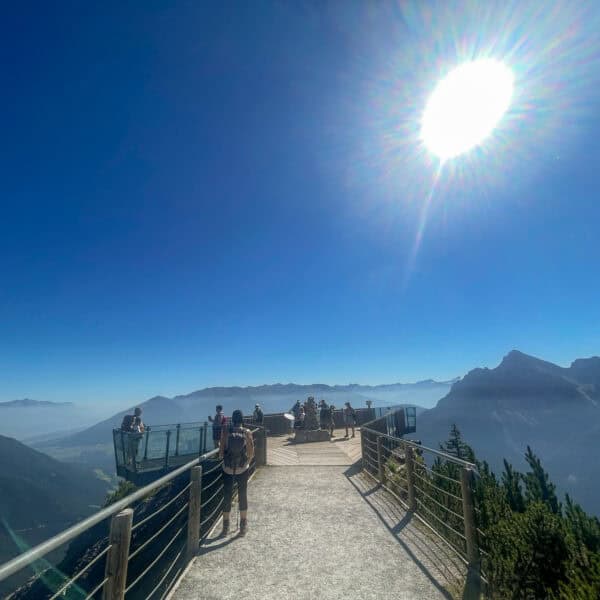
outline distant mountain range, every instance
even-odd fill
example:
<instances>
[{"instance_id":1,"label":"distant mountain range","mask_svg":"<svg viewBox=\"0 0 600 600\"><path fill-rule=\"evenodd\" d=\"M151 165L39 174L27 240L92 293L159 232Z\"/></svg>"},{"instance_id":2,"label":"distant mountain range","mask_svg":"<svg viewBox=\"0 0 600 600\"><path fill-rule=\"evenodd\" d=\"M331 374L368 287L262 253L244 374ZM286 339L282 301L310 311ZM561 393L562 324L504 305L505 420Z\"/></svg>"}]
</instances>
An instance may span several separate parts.
<instances>
[{"instance_id":1,"label":"distant mountain range","mask_svg":"<svg viewBox=\"0 0 600 600\"><path fill-rule=\"evenodd\" d=\"M70 402L62 402L40 401L26 398L24 399L2 402L0 402L0 409L7 408L32 407L63 407L67 406L70 407L75 406Z\"/></svg>"},{"instance_id":2,"label":"distant mountain range","mask_svg":"<svg viewBox=\"0 0 600 600\"><path fill-rule=\"evenodd\" d=\"M183 422L206 421L209 414L214 414L215 404L223 404L226 415L230 413L238 407L247 414L251 413L256 403L261 405L265 413L283 412L290 409L297 400L311 396L324 399L340 407L348 400L356 407L365 407L367 399L380 406L403 404L413 404L421 406L432 406L448 392L453 382L439 382L428 380L405 385L401 383L370 386L355 384L330 386L323 384L302 385L294 384L279 384L250 387L213 387L173 397L156 396L138 405L143 409L142 417L145 423L150 425L171 424ZM85 447L111 443L111 430L120 426L124 415L132 411L132 407L77 433L58 440L41 443L37 447L47 450L52 448Z\"/></svg>"},{"instance_id":3,"label":"distant mountain range","mask_svg":"<svg viewBox=\"0 0 600 600\"><path fill-rule=\"evenodd\" d=\"M109 485L95 476L91 471L80 466L60 462L28 447L14 439L0 435L0 564L23 551L25 546L36 544L95 511L104 500Z\"/></svg>"},{"instance_id":4,"label":"distant mountain range","mask_svg":"<svg viewBox=\"0 0 600 600\"><path fill-rule=\"evenodd\" d=\"M596 454L600 445L600 357L576 360L568 367L562 367L514 350L494 369L481 368L475 369L453 385L449 393L439 401L436 407L423 413L418 420L417 434L425 445L434 447L447 438L450 427L454 422L480 458L486 459L497 472L501 471L504 457L520 469L525 467L523 456L528 444L539 455L546 469L561 491L567 491L590 512L600 513L600 486Z\"/></svg>"},{"instance_id":5,"label":"distant mountain range","mask_svg":"<svg viewBox=\"0 0 600 600\"><path fill-rule=\"evenodd\" d=\"M0 435L11 437L24 441L33 437L42 436L51 437L53 432L65 432L83 428L91 425L107 414L100 406L89 407L71 402L55 402L25 398L16 400L0 402Z\"/></svg>"}]
</instances>

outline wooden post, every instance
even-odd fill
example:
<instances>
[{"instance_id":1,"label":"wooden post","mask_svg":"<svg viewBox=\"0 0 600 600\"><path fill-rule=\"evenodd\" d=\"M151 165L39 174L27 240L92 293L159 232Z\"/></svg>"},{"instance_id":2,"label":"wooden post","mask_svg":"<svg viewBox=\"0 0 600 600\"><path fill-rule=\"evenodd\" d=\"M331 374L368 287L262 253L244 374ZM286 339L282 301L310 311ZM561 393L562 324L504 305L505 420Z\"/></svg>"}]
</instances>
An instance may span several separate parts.
<instances>
[{"instance_id":1,"label":"wooden post","mask_svg":"<svg viewBox=\"0 0 600 600\"><path fill-rule=\"evenodd\" d=\"M473 472L471 468L463 468L461 470L461 485L464 525L466 542L467 556L470 567L476 567L479 563L479 552L475 519L472 489Z\"/></svg>"},{"instance_id":2,"label":"wooden post","mask_svg":"<svg viewBox=\"0 0 600 600\"><path fill-rule=\"evenodd\" d=\"M385 483L385 468L383 454L383 438L380 434L377 438L377 453L378 475L379 480L382 485L386 484Z\"/></svg>"},{"instance_id":3,"label":"wooden post","mask_svg":"<svg viewBox=\"0 0 600 600\"><path fill-rule=\"evenodd\" d=\"M262 445L262 451L261 466L266 466L267 464L267 434L266 427L263 426L261 429Z\"/></svg>"},{"instance_id":4,"label":"wooden post","mask_svg":"<svg viewBox=\"0 0 600 600\"><path fill-rule=\"evenodd\" d=\"M202 472L202 466L192 466L190 477L191 481L189 497L188 514L187 556L188 561L192 559L197 553L199 545L200 533L201 509L201 494Z\"/></svg>"},{"instance_id":5,"label":"wooden post","mask_svg":"<svg viewBox=\"0 0 600 600\"><path fill-rule=\"evenodd\" d=\"M414 457L412 449L410 446L405 445L405 456L406 474L409 510L416 511L417 507L415 491L414 470Z\"/></svg>"},{"instance_id":6,"label":"wooden post","mask_svg":"<svg viewBox=\"0 0 600 600\"><path fill-rule=\"evenodd\" d=\"M360 432L361 444L361 453L362 465L362 469L366 469L365 447L365 435L367 435L366 431L363 432L362 427Z\"/></svg>"},{"instance_id":7,"label":"wooden post","mask_svg":"<svg viewBox=\"0 0 600 600\"><path fill-rule=\"evenodd\" d=\"M110 548L106 559L105 576L107 580L103 588L103 600L123 600L125 596L125 591L127 576L128 560L132 526L133 512L132 508L127 508L113 516L111 521L109 538Z\"/></svg>"}]
</instances>

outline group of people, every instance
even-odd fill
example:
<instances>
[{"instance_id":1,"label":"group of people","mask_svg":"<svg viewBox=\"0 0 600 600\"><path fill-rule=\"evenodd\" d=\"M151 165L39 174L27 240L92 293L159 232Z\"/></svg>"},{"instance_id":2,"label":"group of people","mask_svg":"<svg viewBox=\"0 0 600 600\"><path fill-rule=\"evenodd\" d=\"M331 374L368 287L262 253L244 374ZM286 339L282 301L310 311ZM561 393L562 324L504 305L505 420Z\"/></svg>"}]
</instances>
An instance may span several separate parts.
<instances>
[{"instance_id":1,"label":"group of people","mask_svg":"<svg viewBox=\"0 0 600 600\"><path fill-rule=\"evenodd\" d=\"M329 406L323 398L318 402L319 414L319 428L330 432L331 437L334 437L335 421L335 406L332 402ZM355 436L355 427L357 423L357 417L355 409L351 406L350 402L346 402L342 411L345 430L345 437L349 437L349 429L351 429L353 439ZM290 412L294 417L294 429L300 429L304 428L306 413L305 406L298 400L291 409Z\"/></svg>"},{"instance_id":2,"label":"group of people","mask_svg":"<svg viewBox=\"0 0 600 600\"><path fill-rule=\"evenodd\" d=\"M255 454L252 432L244 426L244 417L241 410L234 410L230 419L223 414L223 405L217 405L215 415L207 417L212 424L212 434L214 445L219 450L218 457L222 460L224 501L223 502L223 523L222 536L229 533L234 482L237 486L240 517L239 535L244 536L247 531L247 512L248 508L247 489L250 466ZM125 415L120 429L129 433L132 446L130 451L134 461L140 441L145 428L141 417L142 411L138 406L132 415ZM318 403L320 428L329 430L333 437L335 406L322 400ZM356 414L350 403L346 402L343 412L347 438L351 427L353 437L355 436ZM305 410L299 400L291 410L299 426L303 425ZM263 426L264 415L260 406L256 403L252 420L254 424Z\"/></svg>"},{"instance_id":3,"label":"group of people","mask_svg":"<svg viewBox=\"0 0 600 600\"><path fill-rule=\"evenodd\" d=\"M220 442L223 430L227 428L228 418L223 414L223 405L217 405L215 409L215 413L214 417L209 414L208 419L212 424L212 433L213 443L215 448L219 447ZM255 406L252 417L252 423L262 427L264 424L264 414L258 402ZM233 414L231 418L233 419Z\"/></svg>"}]
</instances>

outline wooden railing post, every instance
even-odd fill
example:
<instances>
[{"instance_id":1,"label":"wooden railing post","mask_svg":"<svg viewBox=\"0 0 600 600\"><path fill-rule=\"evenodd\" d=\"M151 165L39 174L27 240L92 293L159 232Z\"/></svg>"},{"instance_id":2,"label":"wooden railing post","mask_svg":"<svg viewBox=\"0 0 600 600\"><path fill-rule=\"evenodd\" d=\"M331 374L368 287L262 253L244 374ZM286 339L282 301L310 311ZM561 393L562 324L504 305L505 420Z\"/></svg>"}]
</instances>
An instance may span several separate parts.
<instances>
[{"instance_id":1,"label":"wooden railing post","mask_svg":"<svg viewBox=\"0 0 600 600\"><path fill-rule=\"evenodd\" d=\"M405 444L405 456L406 474L409 510L416 511L417 507L415 491L414 468L414 457L412 448Z\"/></svg>"},{"instance_id":2,"label":"wooden railing post","mask_svg":"<svg viewBox=\"0 0 600 600\"><path fill-rule=\"evenodd\" d=\"M123 600L125 595L125 591L127 576L128 560L132 526L133 512L132 508L126 508L112 517L110 528L109 540L110 548L107 557L105 571L106 582L103 589L103 600Z\"/></svg>"},{"instance_id":3,"label":"wooden railing post","mask_svg":"<svg viewBox=\"0 0 600 600\"><path fill-rule=\"evenodd\" d=\"M266 432L264 428L258 427L255 431L253 438L254 442L255 462L256 467L262 466L266 466Z\"/></svg>"},{"instance_id":4,"label":"wooden railing post","mask_svg":"<svg viewBox=\"0 0 600 600\"><path fill-rule=\"evenodd\" d=\"M201 511L201 493L202 471L202 466L195 466L191 468L190 480L190 486L188 512L187 556L188 561L192 559L197 553L199 545L200 533Z\"/></svg>"},{"instance_id":5,"label":"wooden railing post","mask_svg":"<svg viewBox=\"0 0 600 600\"><path fill-rule=\"evenodd\" d=\"M361 451L362 469L366 469L365 447L365 435L369 435L361 428L360 434L361 442Z\"/></svg>"},{"instance_id":6,"label":"wooden railing post","mask_svg":"<svg viewBox=\"0 0 600 600\"><path fill-rule=\"evenodd\" d=\"M379 480L382 485L386 484L385 483L385 468L383 454L383 438L380 434L377 437L377 453L378 475Z\"/></svg>"},{"instance_id":7,"label":"wooden railing post","mask_svg":"<svg viewBox=\"0 0 600 600\"><path fill-rule=\"evenodd\" d=\"M267 464L267 434L266 427L263 426L261 429L262 445L262 459L261 466L266 466Z\"/></svg>"},{"instance_id":8,"label":"wooden railing post","mask_svg":"<svg viewBox=\"0 0 600 600\"><path fill-rule=\"evenodd\" d=\"M472 488L473 474L472 469L463 467L461 470L461 485L463 512L467 554L470 567L477 567L479 563L479 551L476 528Z\"/></svg>"}]
</instances>

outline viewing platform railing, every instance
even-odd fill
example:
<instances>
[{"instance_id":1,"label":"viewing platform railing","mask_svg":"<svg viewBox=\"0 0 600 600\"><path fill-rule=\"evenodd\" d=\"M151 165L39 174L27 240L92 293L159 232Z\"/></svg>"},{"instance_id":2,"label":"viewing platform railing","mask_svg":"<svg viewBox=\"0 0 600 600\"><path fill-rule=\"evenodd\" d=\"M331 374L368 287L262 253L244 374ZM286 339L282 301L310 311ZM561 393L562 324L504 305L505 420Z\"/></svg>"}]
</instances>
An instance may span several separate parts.
<instances>
[{"instance_id":1,"label":"viewing platform railing","mask_svg":"<svg viewBox=\"0 0 600 600\"><path fill-rule=\"evenodd\" d=\"M475 492L476 465L448 454L378 430L383 426L379 419L361 427L361 445L363 469L393 495L439 538L443 540L479 577L481 560L480 540L485 534L477 528L477 512Z\"/></svg>"},{"instance_id":2,"label":"viewing platform railing","mask_svg":"<svg viewBox=\"0 0 600 600\"><path fill-rule=\"evenodd\" d=\"M117 475L138 484L147 483L156 476L156 472L167 472L185 464L197 457L213 449L212 434L207 422L196 422L146 427L144 433L132 433L117 429L113 429L113 440Z\"/></svg>"},{"instance_id":3,"label":"viewing platform railing","mask_svg":"<svg viewBox=\"0 0 600 600\"><path fill-rule=\"evenodd\" d=\"M10 589L11 577L30 567L35 575L25 586L14 585L10 599L49 600L65 598L117 600L165 598L188 562L195 556L201 543L221 515L223 502L222 465L216 449L195 458L150 484L126 496L59 534L0 566L0 582ZM253 427L252 432L255 444L255 458L251 464L251 470L266 464L267 448L264 428ZM56 566L51 564L48 556L59 549L66 549L65 557ZM65 572L68 562L70 571Z\"/></svg>"}]
</instances>

